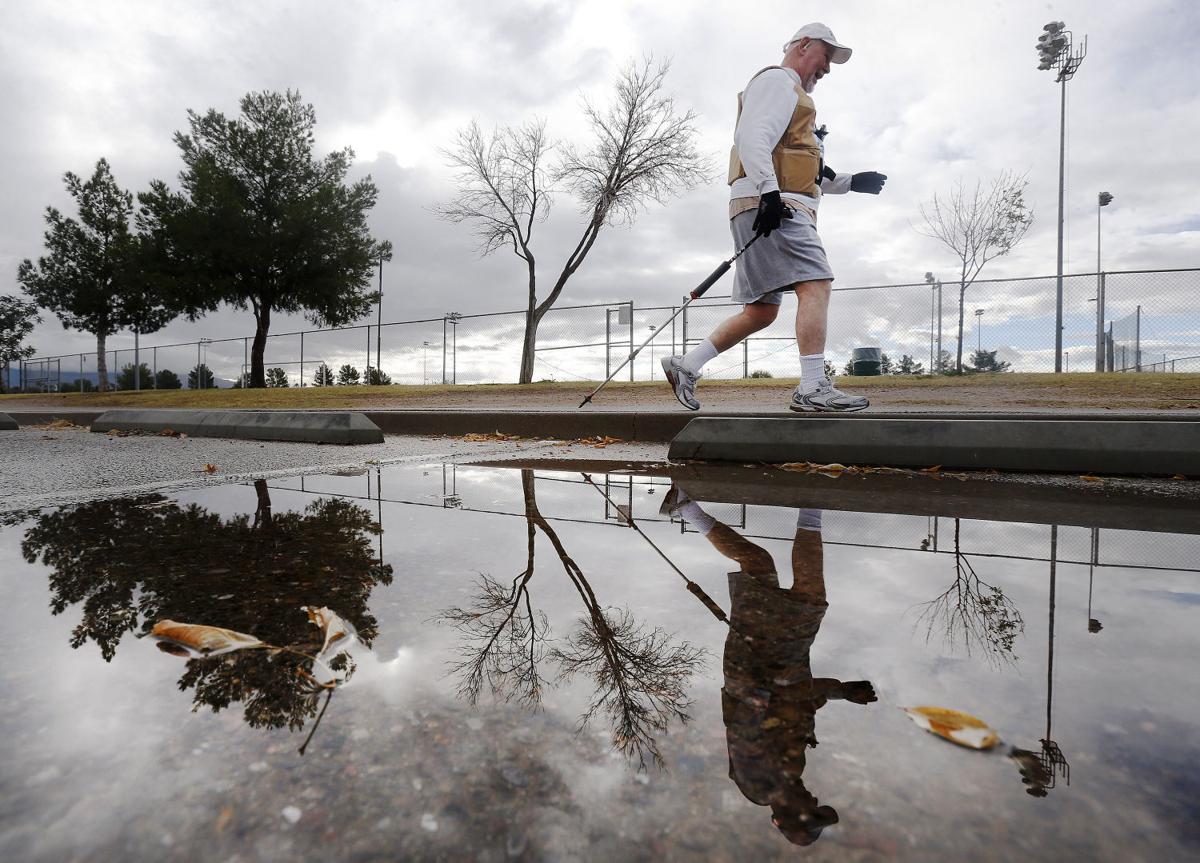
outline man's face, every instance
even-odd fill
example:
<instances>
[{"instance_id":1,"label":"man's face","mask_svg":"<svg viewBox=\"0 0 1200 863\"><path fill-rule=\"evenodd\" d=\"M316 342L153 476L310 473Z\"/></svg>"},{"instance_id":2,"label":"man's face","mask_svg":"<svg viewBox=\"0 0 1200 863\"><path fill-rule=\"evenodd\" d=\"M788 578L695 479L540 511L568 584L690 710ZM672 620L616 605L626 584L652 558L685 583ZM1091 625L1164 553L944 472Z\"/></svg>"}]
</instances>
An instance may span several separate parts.
<instances>
[{"instance_id":1,"label":"man's face","mask_svg":"<svg viewBox=\"0 0 1200 863\"><path fill-rule=\"evenodd\" d=\"M803 88L807 92L811 92L818 81L830 72L829 46L824 42L817 40L809 40L805 43L792 49L796 55L791 67L800 76Z\"/></svg>"}]
</instances>

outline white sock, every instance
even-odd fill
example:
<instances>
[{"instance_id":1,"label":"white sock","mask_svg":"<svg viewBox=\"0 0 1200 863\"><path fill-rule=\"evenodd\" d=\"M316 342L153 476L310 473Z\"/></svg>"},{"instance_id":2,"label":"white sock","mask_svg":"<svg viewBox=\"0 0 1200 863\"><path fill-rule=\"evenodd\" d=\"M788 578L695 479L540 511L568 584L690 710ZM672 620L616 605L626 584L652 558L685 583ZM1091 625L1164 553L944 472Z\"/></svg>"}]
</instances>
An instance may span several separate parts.
<instances>
[{"instance_id":1,"label":"white sock","mask_svg":"<svg viewBox=\"0 0 1200 863\"><path fill-rule=\"evenodd\" d=\"M705 512L696 502L690 500L678 509L678 514L702 535L707 535L716 524L716 520Z\"/></svg>"},{"instance_id":2,"label":"white sock","mask_svg":"<svg viewBox=\"0 0 1200 863\"><path fill-rule=\"evenodd\" d=\"M801 388L803 392L810 392L816 389L818 381L826 376L824 366L825 358L823 354L803 355L799 357L801 365Z\"/></svg>"},{"instance_id":3,"label":"white sock","mask_svg":"<svg viewBox=\"0 0 1200 863\"><path fill-rule=\"evenodd\" d=\"M703 365L716 357L719 353L707 337L695 347L684 355L681 360L681 365L694 375L699 374Z\"/></svg>"}]
</instances>

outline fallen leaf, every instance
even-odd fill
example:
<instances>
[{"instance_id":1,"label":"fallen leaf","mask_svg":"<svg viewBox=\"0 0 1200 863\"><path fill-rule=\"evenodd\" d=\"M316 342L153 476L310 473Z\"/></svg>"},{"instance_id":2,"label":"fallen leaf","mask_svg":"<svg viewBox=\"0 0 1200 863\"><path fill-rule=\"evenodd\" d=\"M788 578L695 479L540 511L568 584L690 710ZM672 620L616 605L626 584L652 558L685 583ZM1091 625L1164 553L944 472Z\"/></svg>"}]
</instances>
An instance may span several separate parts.
<instances>
[{"instance_id":1,"label":"fallen leaf","mask_svg":"<svg viewBox=\"0 0 1200 863\"><path fill-rule=\"evenodd\" d=\"M319 656L324 656L331 646L349 637L350 631L348 624L338 615L330 609L323 606L319 608L309 606L305 606L301 609L308 614L309 621L320 629L325 638Z\"/></svg>"},{"instance_id":2,"label":"fallen leaf","mask_svg":"<svg viewBox=\"0 0 1200 863\"><path fill-rule=\"evenodd\" d=\"M215 473L219 470L215 464L207 463L204 466L203 471L210 474Z\"/></svg>"},{"instance_id":3,"label":"fallen leaf","mask_svg":"<svg viewBox=\"0 0 1200 863\"><path fill-rule=\"evenodd\" d=\"M224 831L232 820L234 813L233 807L226 806L221 809L214 825L215 831L219 834Z\"/></svg>"},{"instance_id":4,"label":"fallen leaf","mask_svg":"<svg viewBox=\"0 0 1200 863\"><path fill-rule=\"evenodd\" d=\"M169 428L165 428L159 432L157 436L172 437L179 437L181 433Z\"/></svg>"},{"instance_id":5,"label":"fallen leaf","mask_svg":"<svg viewBox=\"0 0 1200 863\"><path fill-rule=\"evenodd\" d=\"M921 470L920 472L925 473L937 473L941 471L942 465L936 465Z\"/></svg>"},{"instance_id":6,"label":"fallen leaf","mask_svg":"<svg viewBox=\"0 0 1200 863\"><path fill-rule=\"evenodd\" d=\"M977 750L992 749L999 741L999 737L987 724L972 715L952 709L927 706L908 708L902 708L912 721L925 730L960 746Z\"/></svg>"},{"instance_id":7,"label":"fallen leaf","mask_svg":"<svg viewBox=\"0 0 1200 863\"><path fill-rule=\"evenodd\" d=\"M197 652L203 656L220 655L238 650L265 646L263 642L252 636L230 630L212 626L182 623L166 619L157 622L151 631L151 636Z\"/></svg>"},{"instance_id":8,"label":"fallen leaf","mask_svg":"<svg viewBox=\"0 0 1200 863\"><path fill-rule=\"evenodd\" d=\"M1092 475L1080 475L1079 479L1089 482L1100 482L1102 478Z\"/></svg>"},{"instance_id":9,"label":"fallen leaf","mask_svg":"<svg viewBox=\"0 0 1200 863\"><path fill-rule=\"evenodd\" d=\"M1185 475L1181 474L1175 474L1177 475L1173 475L1172 479L1177 480L1186 480L1187 478Z\"/></svg>"},{"instance_id":10,"label":"fallen leaf","mask_svg":"<svg viewBox=\"0 0 1200 863\"><path fill-rule=\"evenodd\" d=\"M827 464L816 465L814 469L818 473L835 475L847 471L847 467L845 465L838 463L831 463Z\"/></svg>"}]
</instances>

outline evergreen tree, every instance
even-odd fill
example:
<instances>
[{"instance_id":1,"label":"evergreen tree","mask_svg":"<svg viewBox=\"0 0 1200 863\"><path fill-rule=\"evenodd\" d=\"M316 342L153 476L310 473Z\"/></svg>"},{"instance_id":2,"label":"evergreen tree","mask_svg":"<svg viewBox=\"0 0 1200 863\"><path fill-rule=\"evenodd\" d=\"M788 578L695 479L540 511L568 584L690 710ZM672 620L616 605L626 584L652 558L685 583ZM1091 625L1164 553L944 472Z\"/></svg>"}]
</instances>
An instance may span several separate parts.
<instances>
[{"instance_id":1,"label":"evergreen tree","mask_svg":"<svg viewBox=\"0 0 1200 863\"><path fill-rule=\"evenodd\" d=\"M160 389L181 389L182 383L178 375L168 369L160 369L157 373L155 381L155 388Z\"/></svg>"},{"instance_id":2,"label":"evergreen tree","mask_svg":"<svg viewBox=\"0 0 1200 863\"><path fill-rule=\"evenodd\" d=\"M389 375L374 367L368 366L366 370L365 383L368 385L378 386L379 385L387 386L392 384L392 380Z\"/></svg>"},{"instance_id":3,"label":"evergreen tree","mask_svg":"<svg viewBox=\"0 0 1200 863\"><path fill-rule=\"evenodd\" d=\"M117 390L135 390L135 381L134 368L133 364L126 364L121 370L117 377L116 386ZM139 363L140 380L142 387L147 388L150 386L153 379L153 375L149 366L144 363Z\"/></svg>"},{"instance_id":4,"label":"evergreen tree","mask_svg":"<svg viewBox=\"0 0 1200 863\"><path fill-rule=\"evenodd\" d=\"M914 360L911 355L904 354L898 366L893 370L892 374L899 375L920 375L924 374L923 364Z\"/></svg>"},{"instance_id":5,"label":"evergreen tree","mask_svg":"<svg viewBox=\"0 0 1200 863\"><path fill-rule=\"evenodd\" d=\"M4 392L8 385L10 374L10 365L13 360L21 360L33 355L34 347L22 344L36 324L41 320L35 304L17 297L0 295L0 392Z\"/></svg>"},{"instance_id":6,"label":"evergreen tree","mask_svg":"<svg viewBox=\"0 0 1200 863\"><path fill-rule=\"evenodd\" d=\"M337 384L342 386L359 385L361 377L359 371L353 366L349 364L345 364L338 370L337 380Z\"/></svg>"},{"instance_id":7,"label":"evergreen tree","mask_svg":"<svg viewBox=\"0 0 1200 863\"><path fill-rule=\"evenodd\" d=\"M894 364L887 354L881 352L880 370L880 374L885 375L894 374Z\"/></svg>"},{"instance_id":8,"label":"evergreen tree","mask_svg":"<svg viewBox=\"0 0 1200 863\"><path fill-rule=\"evenodd\" d=\"M79 220L64 216L54 207L47 207L45 242L48 254L34 263L27 258L19 265L17 278L27 293L40 305L54 312L65 327L90 332L97 338L97 375L101 392L108 389L106 337L130 327L143 334L156 331L177 314L166 306L152 283L141 275L141 241L131 233L129 225L133 210L133 196L118 186L105 159L101 159L87 182L69 171L64 176L66 187L78 206Z\"/></svg>"},{"instance_id":9,"label":"evergreen tree","mask_svg":"<svg viewBox=\"0 0 1200 863\"><path fill-rule=\"evenodd\" d=\"M210 368L205 364L199 364L188 372L188 389L198 389L198 381L202 381L202 388L207 389L215 388L215 383L214 376ZM203 373L203 379L199 377L198 373Z\"/></svg>"},{"instance_id":10,"label":"evergreen tree","mask_svg":"<svg viewBox=\"0 0 1200 863\"><path fill-rule=\"evenodd\" d=\"M149 191L140 195L139 223L153 250L156 272L182 294L188 315L195 318L226 303L240 309L251 308L257 325L251 351L251 386L266 386L264 353L273 313L302 313L322 328L348 324L368 312L378 295L370 290L375 265L390 256L390 246L371 238L366 216L376 202L377 190L369 176L348 186L344 182L354 156L350 147L318 159L314 154L316 117L313 107L302 102L299 93L266 91L243 96L240 117L231 120L213 109L204 114L188 111L190 131L174 135L184 163L179 193L154 180Z\"/></svg>"},{"instance_id":11,"label":"evergreen tree","mask_svg":"<svg viewBox=\"0 0 1200 863\"><path fill-rule=\"evenodd\" d=\"M313 386L333 386L335 382L334 374L331 368L326 363L321 363L317 368Z\"/></svg>"},{"instance_id":12,"label":"evergreen tree","mask_svg":"<svg viewBox=\"0 0 1200 863\"><path fill-rule=\"evenodd\" d=\"M1006 372L1011 370L1010 362L997 360L997 350L989 351L980 349L973 353L969 365L966 370L970 372Z\"/></svg>"},{"instance_id":13,"label":"evergreen tree","mask_svg":"<svg viewBox=\"0 0 1200 863\"><path fill-rule=\"evenodd\" d=\"M288 377L282 368L275 367L268 370L267 375L267 387L272 388L285 388L289 387Z\"/></svg>"}]
</instances>

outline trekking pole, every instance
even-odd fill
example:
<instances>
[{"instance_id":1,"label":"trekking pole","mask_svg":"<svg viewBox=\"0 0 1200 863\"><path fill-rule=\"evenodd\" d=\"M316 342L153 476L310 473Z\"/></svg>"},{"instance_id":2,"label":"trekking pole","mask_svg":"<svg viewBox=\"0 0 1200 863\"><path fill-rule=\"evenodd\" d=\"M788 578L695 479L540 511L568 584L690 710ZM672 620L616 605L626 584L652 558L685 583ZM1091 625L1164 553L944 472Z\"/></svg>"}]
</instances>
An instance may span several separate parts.
<instances>
[{"instance_id":1,"label":"trekking pole","mask_svg":"<svg viewBox=\"0 0 1200 863\"><path fill-rule=\"evenodd\" d=\"M585 406L597 394L656 337L658 333L679 315L695 300L699 298L728 271L733 263L763 234L756 234L731 257L723 262L703 281L692 291L686 301L665 321L653 332L649 338L638 347L598 386L585 397L577 409Z\"/></svg>"},{"instance_id":2,"label":"trekking pole","mask_svg":"<svg viewBox=\"0 0 1200 863\"><path fill-rule=\"evenodd\" d=\"M625 514L626 521L642 538L646 540L659 555L686 583L688 591L701 601L714 617L725 623L729 622L725 612L699 585L688 578L637 525L631 514ZM584 480L595 489L611 504L616 507L616 503L591 479L590 475L582 473Z\"/></svg>"}]
</instances>

